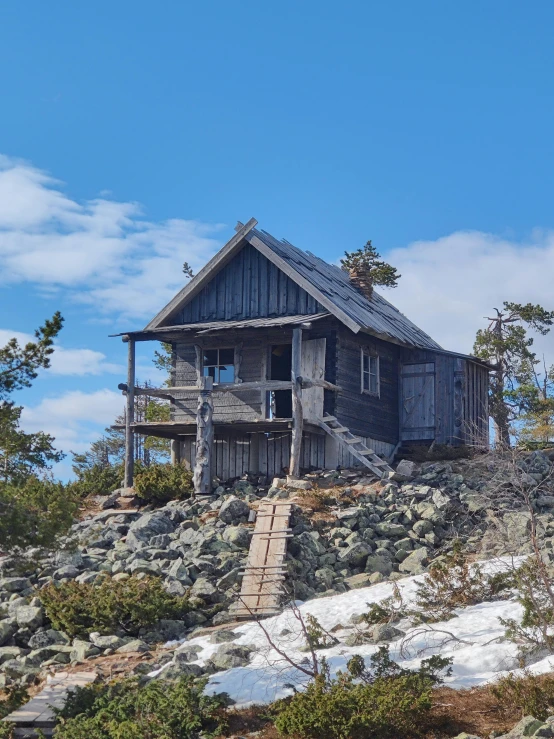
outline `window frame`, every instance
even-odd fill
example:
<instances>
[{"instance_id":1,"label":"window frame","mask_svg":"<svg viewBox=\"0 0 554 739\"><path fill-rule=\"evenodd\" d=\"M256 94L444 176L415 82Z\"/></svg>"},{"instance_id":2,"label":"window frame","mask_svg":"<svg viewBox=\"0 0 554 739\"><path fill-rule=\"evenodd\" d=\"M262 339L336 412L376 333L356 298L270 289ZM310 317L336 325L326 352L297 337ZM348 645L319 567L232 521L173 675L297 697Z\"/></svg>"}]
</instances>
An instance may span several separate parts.
<instances>
[{"instance_id":1,"label":"window frame","mask_svg":"<svg viewBox=\"0 0 554 739\"><path fill-rule=\"evenodd\" d=\"M360 360L361 378L361 393L375 397L380 397L380 357L376 352L367 348L361 347ZM365 388L364 375L364 358L369 357L369 387ZM371 377L374 375L376 379L376 390L371 390ZM375 363L375 372L371 373L371 366L373 360Z\"/></svg>"},{"instance_id":2,"label":"window frame","mask_svg":"<svg viewBox=\"0 0 554 739\"><path fill-rule=\"evenodd\" d=\"M237 350L236 346L218 346L216 347L202 347L200 356L201 362L200 373L200 377L206 377L204 371L206 367L213 367L218 368L222 366L227 367L233 366L233 382L216 382L215 378L213 383L214 387L221 385L230 385L239 383L237 376ZM220 357L220 351L229 351L233 352L233 362L225 363L218 362L214 364L206 364L204 360L205 353L210 352L211 351L217 351L217 361Z\"/></svg>"}]
</instances>

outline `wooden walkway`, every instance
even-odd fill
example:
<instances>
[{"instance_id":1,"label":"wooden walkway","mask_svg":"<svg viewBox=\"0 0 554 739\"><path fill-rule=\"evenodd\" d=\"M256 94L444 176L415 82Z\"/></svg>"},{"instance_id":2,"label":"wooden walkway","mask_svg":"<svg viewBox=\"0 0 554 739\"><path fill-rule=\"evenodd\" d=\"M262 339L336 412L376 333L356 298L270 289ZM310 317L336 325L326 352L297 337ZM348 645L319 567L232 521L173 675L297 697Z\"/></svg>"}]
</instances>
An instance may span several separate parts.
<instances>
[{"instance_id":1,"label":"wooden walkway","mask_svg":"<svg viewBox=\"0 0 554 739\"><path fill-rule=\"evenodd\" d=\"M258 511L247 562L243 575L242 585L237 609L232 612L238 618L252 618L271 615L279 612L282 589L286 574L284 563L287 540L292 536L289 524L292 503L285 501L266 501L261 501Z\"/></svg>"},{"instance_id":2,"label":"wooden walkway","mask_svg":"<svg viewBox=\"0 0 554 739\"><path fill-rule=\"evenodd\" d=\"M25 705L5 717L2 721L16 725L13 734L14 739L33 738L42 736L51 737L54 733L56 719L53 708L62 708L65 703L68 691L73 688L82 687L94 681L97 676L95 672L78 672L74 673L62 672L50 678L43 689Z\"/></svg>"}]
</instances>

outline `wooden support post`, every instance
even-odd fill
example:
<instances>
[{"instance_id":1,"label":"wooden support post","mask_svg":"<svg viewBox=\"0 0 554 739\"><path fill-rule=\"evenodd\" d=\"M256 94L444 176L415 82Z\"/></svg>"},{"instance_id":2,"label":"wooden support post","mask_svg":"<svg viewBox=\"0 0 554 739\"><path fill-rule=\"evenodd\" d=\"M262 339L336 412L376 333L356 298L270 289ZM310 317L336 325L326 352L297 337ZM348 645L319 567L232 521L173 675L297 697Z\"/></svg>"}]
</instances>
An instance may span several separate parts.
<instances>
[{"instance_id":1,"label":"wooden support post","mask_svg":"<svg viewBox=\"0 0 554 739\"><path fill-rule=\"evenodd\" d=\"M129 336L123 338L128 344L127 389L126 398L125 428L125 455L124 478L124 485L127 489L133 486L134 476L134 432L132 426L134 419L134 399L135 377L135 339Z\"/></svg>"},{"instance_id":2,"label":"wooden support post","mask_svg":"<svg viewBox=\"0 0 554 739\"><path fill-rule=\"evenodd\" d=\"M291 477L298 477L300 470L300 463L302 444L303 418L302 398L301 375L302 335L302 328L293 328L292 353L291 371L292 391L292 425L290 463L289 473Z\"/></svg>"},{"instance_id":3,"label":"wooden support post","mask_svg":"<svg viewBox=\"0 0 554 739\"><path fill-rule=\"evenodd\" d=\"M258 474L260 471L260 435L257 433L251 433L249 439L249 469L248 471L254 474Z\"/></svg>"},{"instance_id":4,"label":"wooden support post","mask_svg":"<svg viewBox=\"0 0 554 739\"><path fill-rule=\"evenodd\" d=\"M213 381L211 377L201 377L200 382L200 393L198 398L197 417L196 460L193 478L195 495L210 495L212 482L211 477L211 462L214 438L213 415L213 401L212 397Z\"/></svg>"},{"instance_id":5,"label":"wooden support post","mask_svg":"<svg viewBox=\"0 0 554 739\"><path fill-rule=\"evenodd\" d=\"M175 466L181 463L181 443L180 439L171 439L171 465Z\"/></svg>"}]
</instances>

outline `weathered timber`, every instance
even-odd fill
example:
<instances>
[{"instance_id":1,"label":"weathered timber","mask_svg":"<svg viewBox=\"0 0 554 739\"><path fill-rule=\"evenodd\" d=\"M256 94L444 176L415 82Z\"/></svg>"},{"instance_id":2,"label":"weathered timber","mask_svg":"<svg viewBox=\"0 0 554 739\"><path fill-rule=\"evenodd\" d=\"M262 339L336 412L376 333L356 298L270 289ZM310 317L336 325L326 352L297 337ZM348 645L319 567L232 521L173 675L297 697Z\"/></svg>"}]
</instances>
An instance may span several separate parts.
<instances>
[{"instance_id":1,"label":"weathered timber","mask_svg":"<svg viewBox=\"0 0 554 739\"><path fill-rule=\"evenodd\" d=\"M132 425L134 421L134 404L135 382L135 340L131 337L126 337L128 345L127 387L126 400L125 425L125 453L124 476L124 485L127 489L133 486L134 476L134 431Z\"/></svg>"},{"instance_id":2,"label":"weathered timber","mask_svg":"<svg viewBox=\"0 0 554 739\"><path fill-rule=\"evenodd\" d=\"M196 495L211 495L211 472L212 454L214 439L213 414L213 403L212 394L213 382L211 377L204 377L201 382L202 386L198 397L197 420L196 461L193 477L194 490Z\"/></svg>"},{"instance_id":3,"label":"weathered timber","mask_svg":"<svg viewBox=\"0 0 554 739\"><path fill-rule=\"evenodd\" d=\"M290 469L290 475L294 477L299 475L301 454L303 421L302 394L302 389L299 381L301 369L302 353L302 328L295 328L293 331L292 352L291 369L292 391L292 414L293 424L291 438Z\"/></svg>"},{"instance_id":4,"label":"weathered timber","mask_svg":"<svg viewBox=\"0 0 554 739\"><path fill-rule=\"evenodd\" d=\"M181 463L181 443L179 439L171 439L171 464L175 466Z\"/></svg>"}]
</instances>

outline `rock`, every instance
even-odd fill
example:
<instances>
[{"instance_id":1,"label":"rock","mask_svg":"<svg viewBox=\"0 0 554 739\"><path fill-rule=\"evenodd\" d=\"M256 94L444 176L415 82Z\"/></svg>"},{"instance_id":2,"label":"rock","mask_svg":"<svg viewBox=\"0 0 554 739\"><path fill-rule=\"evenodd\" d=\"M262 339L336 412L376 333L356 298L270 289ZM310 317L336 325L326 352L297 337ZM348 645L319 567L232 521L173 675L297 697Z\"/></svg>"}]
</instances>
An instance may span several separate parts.
<instances>
[{"instance_id":1,"label":"rock","mask_svg":"<svg viewBox=\"0 0 554 739\"><path fill-rule=\"evenodd\" d=\"M16 630L15 626L11 620L2 620L0 623L0 647L7 643L12 637Z\"/></svg>"},{"instance_id":2,"label":"rock","mask_svg":"<svg viewBox=\"0 0 554 739\"><path fill-rule=\"evenodd\" d=\"M177 524L161 510L144 514L130 525L126 540L127 547L133 550L140 549L149 542L151 538L157 535L172 533L175 529Z\"/></svg>"},{"instance_id":3,"label":"rock","mask_svg":"<svg viewBox=\"0 0 554 739\"><path fill-rule=\"evenodd\" d=\"M415 522L411 530L420 538L433 531L433 527L432 523L428 520L420 520Z\"/></svg>"},{"instance_id":4,"label":"rock","mask_svg":"<svg viewBox=\"0 0 554 739\"><path fill-rule=\"evenodd\" d=\"M250 508L244 500L232 496L224 502L219 510L218 518L228 524L237 524L247 521L249 516Z\"/></svg>"},{"instance_id":5,"label":"rock","mask_svg":"<svg viewBox=\"0 0 554 739\"><path fill-rule=\"evenodd\" d=\"M315 571L314 575L317 582L321 585L327 590L327 589L331 588L335 576L334 571L326 567L325 568L321 568Z\"/></svg>"},{"instance_id":6,"label":"rock","mask_svg":"<svg viewBox=\"0 0 554 739\"><path fill-rule=\"evenodd\" d=\"M376 624L371 631L374 643L378 643L395 641L405 635L405 632L389 624Z\"/></svg>"},{"instance_id":7,"label":"rock","mask_svg":"<svg viewBox=\"0 0 554 739\"><path fill-rule=\"evenodd\" d=\"M384 576L389 576L393 569L392 561L387 557L379 555L369 555L366 561L365 569L366 573L378 573Z\"/></svg>"},{"instance_id":8,"label":"rock","mask_svg":"<svg viewBox=\"0 0 554 739\"><path fill-rule=\"evenodd\" d=\"M372 550L365 542L361 541L361 542L353 544L342 550L339 556L340 562L348 564L352 566L363 566Z\"/></svg>"},{"instance_id":9,"label":"rock","mask_svg":"<svg viewBox=\"0 0 554 739\"><path fill-rule=\"evenodd\" d=\"M422 574L429 559L429 550L424 547L412 551L399 565L399 571L414 575L417 574Z\"/></svg>"},{"instance_id":10,"label":"rock","mask_svg":"<svg viewBox=\"0 0 554 739\"><path fill-rule=\"evenodd\" d=\"M4 662L19 657L24 656L28 650L15 646L10 646L6 647L0 647L0 665Z\"/></svg>"},{"instance_id":11,"label":"rock","mask_svg":"<svg viewBox=\"0 0 554 739\"><path fill-rule=\"evenodd\" d=\"M155 630L159 633L164 641L174 641L183 637L183 635L187 627L184 620L174 619L160 619L155 626Z\"/></svg>"},{"instance_id":12,"label":"rock","mask_svg":"<svg viewBox=\"0 0 554 739\"><path fill-rule=\"evenodd\" d=\"M356 589L368 586L372 584L368 573L359 573L361 574L354 575L350 577L345 578L344 582L351 589Z\"/></svg>"},{"instance_id":13,"label":"rock","mask_svg":"<svg viewBox=\"0 0 554 739\"><path fill-rule=\"evenodd\" d=\"M32 588L32 583L28 578L20 577L8 577L0 580L0 590L4 590L11 593L24 591Z\"/></svg>"},{"instance_id":14,"label":"rock","mask_svg":"<svg viewBox=\"0 0 554 739\"><path fill-rule=\"evenodd\" d=\"M156 576L160 574L160 570L158 565L154 562L150 562L143 559L137 558L131 562L129 567L129 571L132 575L136 575L140 573L153 576Z\"/></svg>"},{"instance_id":15,"label":"rock","mask_svg":"<svg viewBox=\"0 0 554 739\"><path fill-rule=\"evenodd\" d=\"M554 496L550 495L539 495L536 500L538 505L544 507L550 507L548 508L554 507Z\"/></svg>"},{"instance_id":16,"label":"rock","mask_svg":"<svg viewBox=\"0 0 554 739\"><path fill-rule=\"evenodd\" d=\"M100 649L96 647L92 644L78 639L73 640L73 648L70 654L70 658L71 662L84 662L89 657L100 654Z\"/></svg>"},{"instance_id":17,"label":"rock","mask_svg":"<svg viewBox=\"0 0 554 739\"><path fill-rule=\"evenodd\" d=\"M432 497L432 501L439 511L445 511L451 507L452 505L451 499L444 493L440 490L436 489L433 493Z\"/></svg>"},{"instance_id":18,"label":"rock","mask_svg":"<svg viewBox=\"0 0 554 739\"><path fill-rule=\"evenodd\" d=\"M191 589L191 594L206 601L210 601L218 594L217 587L206 578L201 577L196 580Z\"/></svg>"},{"instance_id":19,"label":"rock","mask_svg":"<svg viewBox=\"0 0 554 739\"><path fill-rule=\"evenodd\" d=\"M199 677L204 673L204 669L200 665L194 664L178 659L176 654L174 661L164 670L162 674L165 679L172 680L187 675L194 677Z\"/></svg>"},{"instance_id":20,"label":"rock","mask_svg":"<svg viewBox=\"0 0 554 739\"><path fill-rule=\"evenodd\" d=\"M191 586L192 582L188 568L184 564L183 558L179 558L173 562L169 569L167 573L170 577L174 578L183 584L187 586Z\"/></svg>"},{"instance_id":21,"label":"rock","mask_svg":"<svg viewBox=\"0 0 554 739\"><path fill-rule=\"evenodd\" d=\"M223 644L212 656L209 661L218 670L225 670L246 665L250 660L250 656L252 649L246 646L241 646L233 644Z\"/></svg>"},{"instance_id":22,"label":"rock","mask_svg":"<svg viewBox=\"0 0 554 739\"><path fill-rule=\"evenodd\" d=\"M31 649L39 649L45 647L59 644L60 645L65 645L69 644L69 638L62 632L51 629L36 632L29 640L28 644Z\"/></svg>"},{"instance_id":23,"label":"rock","mask_svg":"<svg viewBox=\"0 0 554 739\"><path fill-rule=\"evenodd\" d=\"M53 573L53 577L57 580L66 579L74 579L80 574L80 570L75 566L70 564L60 568Z\"/></svg>"},{"instance_id":24,"label":"rock","mask_svg":"<svg viewBox=\"0 0 554 739\"><path fill-rule=\"evenodd\" d=\"M125 654L135 652L143 653L149 651L149 645L141 639L134 639L114 650L119 654Z\"/></svg>"},{"instance_id":25,"label":"rock","mask_svg":"<svg viewBox=\"0 0 554 739\"><path fill-rule=\"evenodd\" d=\"M482 739L476 735L465 733L467 732L463 732L453 738L456 739Z\"/></svg>"},{"instance_id":26,"label":"rock","mask_svg":"<svg viewBox=\"0 0 554 739\"><path fill-rule=\"evenodd\" d=\"M255 494L255 489L251 483L246 480L237 480L234 485L234 490L244 495L251 495Z\"/></svg>"},{"instance_id":27,"label":"rock","mask_svg":"<svg viewBox=\"0 0 554 739\"><path fill-rule=\"evenodd\" d=\"M245 526L227 526L223 533L223 540L242 549L248 549L250 545L252 529L249 529Z\"/></svg>"},{"instance_id":28,"label":"rock","mask_svg":"<svg viewBox=\"0 0 554 739\"><path fill-rule=\"evenodd\" d=\"M383 522L376 525L374 530L380 535L388 537L406 537L406 531L405 527L399 524L391 523L387 522Z\"/></svg>"},{"instance_id":29,"label":"rock","mask_svg":"<svg viewBox=\"0 0 554 739\"><path fill-rule=\"evenodd\" d=\"M286 486L288 489L295 490L310 490L314 487L311 482L307 480L301 480L287 479Z\"/></svg>"},{"instance_id":30,"label":"rock","mask_svg":"<svg viewBox=\"0 0 554 739\"><path fill-rule=\"evenodd\" d=\"M189 645L185 644L183 647L178 649L174 654L174 658L179 658L180 661L184 661L188 662L198 659L198 655L202 650L201 646L195 645Z\"/></svg>"},{"instance_id":31,"label":"rock","mask_svg":"<svg viewBox=\"0 0 554 739\"><path fill-rule=\"evenodd\" d=\"M114 635L101 635L98 633L90 633L89 638L92 644L100 649L111 649L116 650L125 644L123 639Z\"/></svg>"},{"instance_id":32,"label":"rock","mask_svg":"<svg viewBox=\"0 0 554 739\"><path fill-rule=\"evenodd\" d=\"M419 470L419 466L415 462L408 460L403 459L397 464L396 471L397 474L402 476L406 480L410 480L417 476Z\"/></svg>"},{"instance_id":33,"label":"rock","mask_svg":"<svg viewBox=\"0 0 554 739\"><path fill-rule=\"evenodd\" d=\"M219 644L233 641L239 638L241 634L232 631L220 630L213 633L210 639L211 643Z\"/></svg>"},{"instance_id":34,"label":"rock","mask_svg":"<svg viewBox=\"0 0 554 739\"><path fill-rule=\"evenodd\" d=\"M44 619L44 612L42 608L28 605L30 606L21 606L17 608L14 614L18 625L21 628L27 628L33 631L42 626Z\"/></svg>"},{"instance_id":35,"label":"rock","mask_svg":"<svg viewBox=\"0 0 554 739\"><path fill-rule=\"evenodd\" d=\"M501 739L523 739L526 737L553 737L554 733L548 723L545 723L531 716L527 716L522 719L513 727L511 731L506 734L498 738Z\"/></svg>"}]
</instances>

